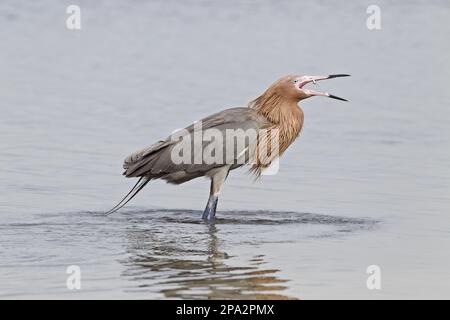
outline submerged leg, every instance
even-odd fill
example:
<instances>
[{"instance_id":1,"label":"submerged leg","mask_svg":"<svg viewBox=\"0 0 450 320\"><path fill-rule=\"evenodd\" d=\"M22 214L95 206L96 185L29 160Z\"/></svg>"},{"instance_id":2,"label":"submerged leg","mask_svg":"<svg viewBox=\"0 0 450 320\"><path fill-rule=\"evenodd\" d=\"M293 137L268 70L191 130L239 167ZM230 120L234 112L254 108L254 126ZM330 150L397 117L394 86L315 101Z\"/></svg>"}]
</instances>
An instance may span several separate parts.
<instances>
[{"instance_id":1,"label":"submerged leg","mask_svg":"<svg viewBox=\"0 0 450 320\"><path fill-rule=\"evenodd\" d=\"M202 219L207 220L207 219L211 220L214 219L218 201L218 196L216 195L210 195L205 209L202 216Z\"/></svg>"},{"instance_id":2,"label":"submerged leg","mask_svg":"<svg viewBox=\"0 0 450 320\"><path fill-rule=\"evenodd\" d=\"M221 188L225 181L227 177L229 172L230 166L225 166L220 168L219 168L210 173L211 178L211 182L210 195L205 209L202 216L202 219L214 220L216 211L219 193Z\"/></svg>"}]
</instances>

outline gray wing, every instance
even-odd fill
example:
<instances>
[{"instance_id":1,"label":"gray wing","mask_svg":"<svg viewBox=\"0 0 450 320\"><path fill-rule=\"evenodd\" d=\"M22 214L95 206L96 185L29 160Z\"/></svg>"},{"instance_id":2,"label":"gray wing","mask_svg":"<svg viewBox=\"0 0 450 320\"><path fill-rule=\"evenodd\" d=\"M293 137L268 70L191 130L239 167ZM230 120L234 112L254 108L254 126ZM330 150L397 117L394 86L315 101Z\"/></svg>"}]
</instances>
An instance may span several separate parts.
<instances>
[{"instance_id":1,"label":"gray wing","mask_svg":"<svg viewBox=\"0 0 450 320\"><path fill-rule=\"evenodd\" d=\"M126 158L123 166L125 170L123 174L127 177L139 177L143 176L153 179L160 178L172 183L182 183L197 177L205 175L209 170L225 165L222 163L206 163L202 157L200 162L194 160L195 153L202 152L208 143L208 141L201 141L200 144L193 143L190 161L179 163L175 163L172 159L172 153L181 148L181 140L170 136L166 139L158 142L144 149L137 151ZM244 130L253 129L257 130L266 126L266 120L252 109L248 108L231 108L209 116L201 120L202 130L215 128L218 132L225 134L226 129L240 129ZM238 156L246 152L247 145L251 142L246 140L246 143L238 143L234 145L236 161ZM194 141L194 124L183 130L183 140L189 135L188 140ZM233 168L243 165L236 162L231 166ZM225 149L223 153L225 157Z\"/></svg>"}]
</instances>

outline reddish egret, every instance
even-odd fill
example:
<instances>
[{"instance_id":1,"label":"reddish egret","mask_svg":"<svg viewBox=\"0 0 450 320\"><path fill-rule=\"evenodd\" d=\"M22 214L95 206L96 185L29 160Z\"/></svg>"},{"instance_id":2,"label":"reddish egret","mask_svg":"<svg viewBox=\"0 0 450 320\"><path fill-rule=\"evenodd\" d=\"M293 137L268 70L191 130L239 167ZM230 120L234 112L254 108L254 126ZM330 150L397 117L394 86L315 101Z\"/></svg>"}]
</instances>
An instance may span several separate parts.
<instances>
[{"instance_id":1,"label":"reddish egret","mask_svg":"<svg viewBox=\"0 0 450 320\"><path fill-rule=\"evenodd\" d=\"M127 195L114 207L107 214L113 213L121 208L127 203L150 181L156 179L161 179L173 184L180 184L202 176L211 178L210 195L202 218L213 220L215 216L219 193L230 171L246 164L250 164L252 172L257 176L273 162L275 158L282 154L299 135L303 126L304 114L298 104L301 100L314 96L323 96L344 101L345 99L323 92L311 90L304 87L308 83L334 78L350 76L346 74L336 74L326 76L307 76L289 75L281 78L274 83L260 96L249 103L246 107L232 108L216 113L201 120L201 133L213 129L220 133L232 130L241 130L246 132L253 130L258 133L256 139L256 145L261 145L263 140L270 145L274 140L266 138L273 136L266 134L263 138L261 134L262 130L277 132L277 153L273 155L264 155L266 161L262 161L256 156L258 152L256 147L251 147L251 142L248 136L244 136L245 143L233 140L232 157L230 162L229 155L229 150L225 150L227 159L223 161L207 161L201 157L196 161L197 156L211 139L201 140L200 145L195 144L189 150L185 149L180 153L180 145L187 141L186 137L195 139L196 125L188 126L176 140L171 136L132 154L125 159L123 166L125 170L123 174L127 177L136 177L140 178ZM187 156L189 161L174 161L174 155L187 154L186 150L193 153ZM223 150L216 148L214 154L220 154ZM249 159L259 159L254 162ZM222 145L226 143L221 139Z\"/></svg>"}]
</instances>

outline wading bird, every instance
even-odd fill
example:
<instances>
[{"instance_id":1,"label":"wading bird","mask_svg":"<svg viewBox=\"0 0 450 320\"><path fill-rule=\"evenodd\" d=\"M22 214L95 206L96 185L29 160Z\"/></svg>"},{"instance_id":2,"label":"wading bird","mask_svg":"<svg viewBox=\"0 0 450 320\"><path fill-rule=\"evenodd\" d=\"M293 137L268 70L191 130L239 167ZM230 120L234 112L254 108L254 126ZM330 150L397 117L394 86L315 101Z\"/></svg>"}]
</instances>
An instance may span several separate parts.
<instances>
[{"instance_id":1,"label":"wading bird","mask_svg":"<svg viewBox=\"0 0 450 320\"><path fill-rule=\"evenodd\" d=\"M120 209L145 187L148 182L155 179L161 179L173 184L180 184L202 176L211 178L210 195L202 219L214 220L215 216L219 193L230 171L246 164L251 164L251 171L257 176L273 162L275 158L283 154L288 147L299 135L303 126L304 114L298 103L302 100L314 96L322 96L345 101L345 99L323 92L306 89L305 85L321 80L349 76L345 74L335 74L326 76L307 76L289 75L281 78L274 83L260 96L251 102L245 107L227 109L200 120L203 131L213 129L220 133L230 130L267 130L277 132L277 152L274 157L265 155L265 161L249 161L253 159L260 159L256 156L258 149L252 146L248 138L244 143L233 142L233 158L226 161L207 162L203 159L195 161L196 154L200 152L207 142L202 140L199 147L195 145L189 151L193 151L188 161L182 162L174 161L174 155L182 143L182 139L175 139L169 137L130 155L123 161L124 175L129 178L134 177L140 178L135 185L123 199L106 214L112 213ZM195 124L185 128L181 138L191 137L195 135ZM263 138L259 132L256 138L256 145L262 144L263 140L267 142L267 133Z\"/></svg>"}]
</instances>

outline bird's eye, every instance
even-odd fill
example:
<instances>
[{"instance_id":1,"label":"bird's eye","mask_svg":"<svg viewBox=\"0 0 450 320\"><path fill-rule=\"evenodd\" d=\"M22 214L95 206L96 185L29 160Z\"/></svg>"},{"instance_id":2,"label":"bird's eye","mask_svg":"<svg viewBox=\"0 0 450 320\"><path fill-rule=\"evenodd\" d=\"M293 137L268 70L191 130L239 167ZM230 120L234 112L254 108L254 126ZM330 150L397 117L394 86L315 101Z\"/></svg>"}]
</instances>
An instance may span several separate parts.
<instances>
[{"instance_id":1,"label":"bird's eye","mask_svg":"<svg viewBox=\"0 0 450 320\"><path fill-rule=\"evenodd\" d=\"M300 81L297 79L296 79L292 82L295 84L296 84Z\"/></svg>"}]
</instances>

